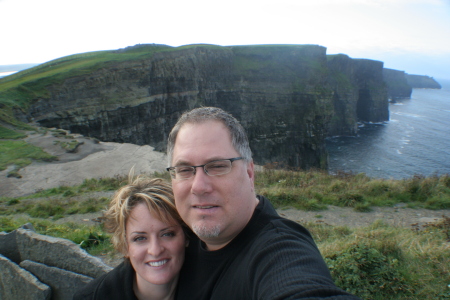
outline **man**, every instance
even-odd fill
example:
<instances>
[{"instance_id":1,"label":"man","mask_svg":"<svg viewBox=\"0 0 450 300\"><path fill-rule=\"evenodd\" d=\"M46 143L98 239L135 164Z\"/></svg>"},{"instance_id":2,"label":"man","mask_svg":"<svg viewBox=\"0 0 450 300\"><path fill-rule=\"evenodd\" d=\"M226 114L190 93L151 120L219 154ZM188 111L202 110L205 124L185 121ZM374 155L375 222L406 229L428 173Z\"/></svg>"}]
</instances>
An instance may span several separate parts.
<instances>
[{"instance_id":1,"label":"man","mask_svg":"<svg viewBox=\"0 0 450 300\"><path fill-rule=\"evenodd\" d=\"M236 119L219 108L202 107L183 114L170 133L168 140L168 156L171 167L167 168L171 174L176 206L182 218L197 236L192 238L186 253L186 259L180 275L177 299L231 299L358 299L335 286L326 265L309 232L299 224L280 217L266 198L256 195L254 189L254 167L247 137L242 127Z\"/></svg>"}]
</instances>

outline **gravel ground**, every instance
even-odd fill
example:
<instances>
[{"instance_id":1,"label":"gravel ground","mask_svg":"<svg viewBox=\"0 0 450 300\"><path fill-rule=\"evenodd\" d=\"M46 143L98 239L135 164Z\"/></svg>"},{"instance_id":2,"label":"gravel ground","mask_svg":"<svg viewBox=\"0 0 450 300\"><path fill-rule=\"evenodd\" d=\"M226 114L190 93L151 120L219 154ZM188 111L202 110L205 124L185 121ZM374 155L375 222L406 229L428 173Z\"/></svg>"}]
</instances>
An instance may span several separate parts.
<instances>
[{"instance_id":1,"label":"gravel ground","mask_svg":"<svg viewBox=\"0 0 450 300\"><path fill-rule=\"evenodd\" d=\"M279 214L284 217L298 222L304 224L309 222L320 223L336 226L347 226L351 228L368 226L377 220L381 220L393 226L404 227L410 227L414 224L423 225L427 223L432 223L441 220L443 215L450 218L450 210L438 210L416 209L407 208L400 205L396 207L374 207L371 212L356 212L351 208L346 208L333 206L329 206L327 210L315 212L309 212L293 209L278 210Z\"/></svg>"},{"instance_id":2,"label":"gravel ground","mask_svg":"<svg viewBox=\"0 0 450 300\"><path fill-rule=\"evenodd\" d=\"M280 215L304 225L311 222L316 223L320 223L335 226L347 226L351 228L368 226L377 220L381 220L390 225L401 227L410 227L414 224L424 225L426 223L431 223L441 220L443 215L450 218L450 210L438 210L416 209L407 208L401 207L374 207L371 212L356 212L351 208L346 208L333 206L329 206L327 210L317 211L312 212L293 209L281 209L277 210ZM57 223L72 222L90 224L95 224L102 215L101 213L90 213L88 214L71 215L56 221Z\"/></svg>"}]
</instances>

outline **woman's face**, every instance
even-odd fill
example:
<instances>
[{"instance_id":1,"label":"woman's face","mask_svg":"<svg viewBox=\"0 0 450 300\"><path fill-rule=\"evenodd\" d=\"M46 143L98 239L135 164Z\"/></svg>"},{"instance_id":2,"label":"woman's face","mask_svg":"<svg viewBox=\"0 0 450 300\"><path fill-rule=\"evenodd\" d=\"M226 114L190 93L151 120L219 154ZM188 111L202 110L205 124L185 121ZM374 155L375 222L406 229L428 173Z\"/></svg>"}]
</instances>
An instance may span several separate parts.
<instances>
[{"instance_id":1,"label":"woman's face","mask_svg":"<svg viewBox=\"0 0 450 300\"><path fill-rule=\"evenodd\" d=\"M136 273L138 283L144 283L143 280L153 284L170 284L177 280L179 272L184 261L186 239L182 227L175 221L170 224L164 223L151 214L147 207L144 203L139 203L132 211L126 223L126 238L128 246L128 255L132 265Z\"/></svg>"}]
</instances>

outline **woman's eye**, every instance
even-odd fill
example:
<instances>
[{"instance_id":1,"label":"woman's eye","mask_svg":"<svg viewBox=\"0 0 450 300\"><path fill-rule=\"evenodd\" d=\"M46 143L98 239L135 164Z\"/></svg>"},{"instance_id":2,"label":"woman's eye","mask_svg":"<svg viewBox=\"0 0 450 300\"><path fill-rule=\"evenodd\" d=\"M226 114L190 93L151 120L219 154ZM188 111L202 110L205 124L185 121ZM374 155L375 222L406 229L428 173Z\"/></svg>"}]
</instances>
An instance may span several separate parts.
<instances>
[{"instance_id":1,"label":"woman's eye","mask_svg":"<svg viewBox=\"0 0 450 300\"><path fill-rule=\"evenodd\" d=\"M132 239L134 240L132 241L137 242L142 241L146 239L147 238L140 236L138 236Z\"/></svg>"},{"instance_id":2,"label":"woman's eye","mask_svg":"<svg viewBox=\"0 0 450 300\"><path fill-rule=\"evenodd\" d=\"M163 233L162 236L165 237L171 237L175 236L175 233L173 232L165 232L167 233Z\"/></svg>"}]
</instances>

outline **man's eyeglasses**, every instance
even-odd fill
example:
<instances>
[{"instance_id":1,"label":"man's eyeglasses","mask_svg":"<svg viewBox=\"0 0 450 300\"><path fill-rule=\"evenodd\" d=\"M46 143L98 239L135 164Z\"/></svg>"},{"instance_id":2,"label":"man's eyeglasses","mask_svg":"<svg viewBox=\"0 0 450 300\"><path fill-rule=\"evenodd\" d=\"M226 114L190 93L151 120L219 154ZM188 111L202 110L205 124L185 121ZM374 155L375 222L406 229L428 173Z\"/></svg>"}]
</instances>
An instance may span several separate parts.
<instances>
[{"instance_id":1,"label":"man's eyeglasses","mask_svg":"<svg viewBox=\"0 0 450 300\"><path fill-rule=\"evenodd\" d=\"M237 158L224 159L212 161L208 163L203 165L193 166L180 166L170 167L166 169L171 175L172 179L181 180L189 179L195 175L198 167L202 167L205 173L210 176L224 175L230 172L232 167L232 162L238 160L245 159L242 157L235 157Z\"/></svg>"}]
</instances>

